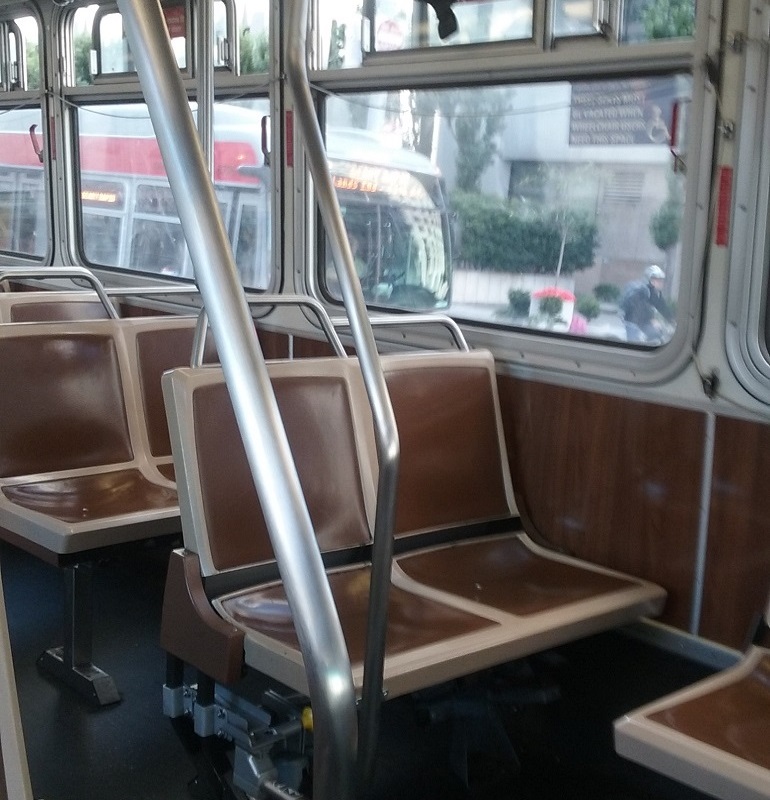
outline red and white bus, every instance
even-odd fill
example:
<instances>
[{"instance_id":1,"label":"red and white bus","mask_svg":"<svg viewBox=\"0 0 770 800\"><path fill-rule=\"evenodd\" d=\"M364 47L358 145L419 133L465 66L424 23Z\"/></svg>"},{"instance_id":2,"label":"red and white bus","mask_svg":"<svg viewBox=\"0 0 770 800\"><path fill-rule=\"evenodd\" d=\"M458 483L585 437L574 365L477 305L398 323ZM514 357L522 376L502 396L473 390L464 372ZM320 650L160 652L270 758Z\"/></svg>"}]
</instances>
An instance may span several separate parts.
<instances>
[{"instance_id":1,"label":"red and white bus","mask_svg":"<svg viewBox=\"0 0 770 800\"><path fill-rule=\"evenodd\" d=\"M362 283L368 300L384 305L435 309L448 303L451 260L449 218L445 193L438 169L420 154L389 146L364 130L343 129L329 131L329 161L348 230L357 243ZM145 105L86 105L78 108L80 226L77 242L86 264L192 278L192 270L174 200ZM248 288L268 289L271 277L271 231L270 170L265 165L261 145L261 112L256 109L225 103L215 105L213 179L241 279ZM43 258L46 246L43 168L36 151L41 146L39 111L15 111L0 118L0 204L0 249ZM320 278L331 298L338 294L332 268Z\"/></svg>"}]
</instances>

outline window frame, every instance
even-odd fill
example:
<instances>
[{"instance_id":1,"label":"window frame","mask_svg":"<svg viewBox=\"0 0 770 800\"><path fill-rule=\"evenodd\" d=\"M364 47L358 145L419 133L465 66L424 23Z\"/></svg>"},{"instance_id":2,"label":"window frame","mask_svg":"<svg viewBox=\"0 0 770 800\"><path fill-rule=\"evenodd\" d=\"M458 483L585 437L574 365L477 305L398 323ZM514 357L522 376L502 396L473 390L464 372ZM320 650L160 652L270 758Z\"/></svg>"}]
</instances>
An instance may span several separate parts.
<instances>
[{"instance_id":1,"label":"window frame","mask_svg":"<svg viewBox=\"0 0 770 800\"><path fill-rule=\"evenodd\" d=\"M550 335L535 330L496 326L458 318L471 345L491 348L498 359L514 367L539 365L634 383L659 382L681 371L691 358L700 328L702 271L708 243L708 214L713 140L700 132L714 130L717 111L716 97L708 83L707 57L715 58L719 48L721 5L717 0L702 0L697 4L694 39L632 43L607 42L607 47L595 48L595 42L582 39L549 49L546 34L546 4L536 0L535 40L472 45L373 54L361 67L311 71L309 75L322 121L324 96L336 93L463 86L528 83L546 80L577 80L589 78L628 78L679 71L692 74L692 98L688 112L686 203L681 231L683 269L678 298L677 328L670 342L654 349L641 349L613 341ZM319 289L321 266L315 253L308 253L309 290L334 313L341 309L324 298ZM308 233L304 241L317 252L321 233L312 195L306 200ZM302 191L311 192L312 182L306 174ZM616 17L621 7L613 6Z\"/></svg>"},{"instance_id":2,"label":"window frame","mask_svg":"<svg viewBox=\"0 0 770 800\"><path fill-rule=\"evenodd\" d=\"M767 37L766 20L761 14L751 14L749 20L748 40L741 45L747 48L741 113L738 125L737 153L731 189L732 203L728 220L729 240L729 280L726 311L725 344L729 363L738 380L749 393L764 403L770 402L770 300L770 159L764 145L770 132L770 61L764 48L752 45ZM741 197L740 204L733 199Z\"/></svg>"},{"instance_id":3,"label":"window frame","mask_svg":"<svg viewBox=\"0 0 770 800\"><path fill-rule=\"evenodd\" d=\"M74 85L74 78L64 82L62 89L62 101L59 111L62 121L61 156L65 178L62 188L63 201L67 206L66 248L69 262L75 264L87 263L82 236L80 189L80 172L77 131L77 115L82 106L113 102L122 103L144 103L140 82L135 72L123 73L105 73L88 85ZM275 103L271 72L240 75L228 66L213 67L214 103L251 98L266 101L272 109ZM195 33L197 22L195 3L183 2L187 9L186 24L188 30L187 47L190 59L187 69L180 70L184 88L191 102L202 92L201 80L197 78ZM272 205L270 233L272 238L269 287L260 291L278 291L283 279L276 265L281 248L276 231L280 231L280 213L275 205L278 192L273 189L267 199ZM62 32L58 38L69 61L74 63L74 51L72 46L75 14L80 6L60 10L58 22ZM125 266L95 265L91 268L117 275L138 276L144 279L154 279L161 274L139 271ZM233 0L224 0L228 26L234 25L237 37L237 17ZM112 0L103 4L94 17L94 26L100 10L107 12L120 11ZM189 258L185 258L185 275L176 276L174 280L190 280ZM274 11L271 3L267 5L271 19L270 25L272 33ZM271 58L271 71L276 60ZM75 70L71 62L68 69ZM126 216L126 224L132 220ZM277 181L273 176L272 185Z\"/></svg>"},{"instance_id":4,"label":"window frame","mask_svg":"<svg viewBox=\"0 0 770 800\"><path fill-rule=\"evenodd\" d=\"M2 66L2 86L0 90L0 114L15 111L33 110L40 113L40 122L35 131L36 141L42 144L43 153L47 152L50 133L45 124L48 102L43 92L45 63L43 49L43 20L36 9L26 4L4 8L0 21L0 57L4 62ZM21 260L34 265L49 263L53 249L52 226L52 214L51 165L45 158L40 165L42 182L41 189L42 201L39 205L44 211L45 219L35 228L35 232L45 236L45 246L40 254L11 250L0 250L0 264L6 257L16 264ZM32 18L37 28L38 63L40 76L38 88L28 88L26 49L28 41L17 19ZM14 63L18 72L20 85L12 86L10 69ZM15 185L22 189L27 178L16 176ZM10 38L16 42L11 48Z\"/></svg>"}]
</instances>

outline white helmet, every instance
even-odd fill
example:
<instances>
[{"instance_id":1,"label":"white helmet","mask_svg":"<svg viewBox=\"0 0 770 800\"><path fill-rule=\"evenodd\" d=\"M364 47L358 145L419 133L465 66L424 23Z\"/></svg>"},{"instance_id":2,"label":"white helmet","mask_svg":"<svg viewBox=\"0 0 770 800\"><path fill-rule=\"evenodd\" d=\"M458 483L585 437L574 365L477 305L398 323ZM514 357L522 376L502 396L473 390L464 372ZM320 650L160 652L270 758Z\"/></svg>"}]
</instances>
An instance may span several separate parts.
<instances>
[{"instance_id":1,"label":"white helmet","mask_svg":"<svg viewBox=\"0 0 770 800\"><path fill-rule=\"evenodd\" d=\"M644 274L647 281L656 280L665 280L666 276L664 271L657 265L649 265L645 270Z\"/></svg>"}]
</instances>

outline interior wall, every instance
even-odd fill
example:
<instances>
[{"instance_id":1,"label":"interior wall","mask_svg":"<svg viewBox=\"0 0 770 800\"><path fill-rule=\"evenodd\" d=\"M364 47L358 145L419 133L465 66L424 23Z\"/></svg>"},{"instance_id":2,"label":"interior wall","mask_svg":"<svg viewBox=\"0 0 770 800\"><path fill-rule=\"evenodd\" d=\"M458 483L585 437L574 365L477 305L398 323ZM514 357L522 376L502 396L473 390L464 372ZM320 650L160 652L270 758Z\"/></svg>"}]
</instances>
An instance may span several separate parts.
<instances>
[{"instance_id":1,"label":"interior wall","mask_svg":"<svg viewBox=\"0 0 770 800\"><path fill-rule=\"evenodd\" d=\"M685 631L690 629L694 594L707 422L705 413L506 376L499 377L499 390L510 466L520 510L532 532L552 546L567 553L659 583L668 591L668 600L660 621ZM770 591L770 426L718 416L710 487L706 558L698 633L719 643L742 650ZM259 331L266 357L286 357L288 351L286 335ZM294 357L332 355L327 343L297 338L293 342Z\"/></svg>"},{"instance_id":2,"label":"interior wall","mask_svg":"<svg viewBox=\"0 0 770 800\"><path fill-rule=\"evenodd\" d=\"M505 376L499 379L501 402L512 474L522 510L536 531L552 545L574 555L657 582L670 592L661 621L686 631L690 626L695 580L706 422L706 414ZM728 646L741 649L770 591L770 493L766 487L770 470L770 426L722 417L717 419L708 521L706 560L698 634Z\"/></svg>"}]
</instances>

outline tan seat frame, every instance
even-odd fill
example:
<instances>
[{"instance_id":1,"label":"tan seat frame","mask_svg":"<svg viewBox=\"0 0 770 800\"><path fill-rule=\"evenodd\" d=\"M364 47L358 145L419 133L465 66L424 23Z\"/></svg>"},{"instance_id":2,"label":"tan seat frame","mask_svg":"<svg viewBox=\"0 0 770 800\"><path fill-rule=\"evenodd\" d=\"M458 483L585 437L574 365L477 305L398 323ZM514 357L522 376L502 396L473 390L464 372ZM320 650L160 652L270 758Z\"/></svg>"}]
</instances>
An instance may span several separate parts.
<instances>
[{"instance_id":1,"label":"tan seat frame","mask_svg":"<svg viewBox=\"0 0 770 800\"><path fill-rule=\"evenodd\" d=\"M431 640L385 652L385 687L389 698L541 650L550 646L659 612L666 594L659 586L551 552L537 545L518 529L503 535L510 547L526 550L529 559L559 568L559 581L570 571L610 581L597 596L586 595L534 612L520 614L460 596L409 577L405 570L411 558L442 551L447 547L478 547L480 539L399 555L392 567L392 592L398 593L399 603L412 603L419 613L457 620L462 625L456 632L448 629ZM303 659L297 642L278 637L234 611L281 592L280 582L255 583L246 576L255 565L243 563L224 576L212 559L210 538L218 532L209 530L199 471L200 463L193 410L197 390L224 381L220 369L176 370L163 377L176 466L180 479L180 502L186 551L175 554L180 559L192 559L201 573L183 592L178 585L167 596L184 597L198 625L206 614L201 605L209 600L227 635L234 634L236 645L242 641L244 664L300 691L307 692ZM493 449L488 455L489 470L499 473L503 499L494 503L490 512L481 507L474 519L452 519L456 527L516 513L503 442L493 362L488 352L468 352L384 357L385 378L405 369L418 382L428 369L455 370L458 377L467 369L482 375L491 399ZM268 364L271 377L333 375L346 384L362 485L354 488L367 498L368 518L373 518L376 471L371 420L357 363L354 359L320 359ZM212 669L212 660L202 651L196 655L191 632L188 645L179 629L185 612L166 607L161 640L168 651L202 669ZM333 581L345 586L368 580L368 564L356 563L330 570ZM363 675L362 662L354 658L352 664L354 685L360 692ZM177 583L184 572L188 581L197 567L188 563L185 568L175 567ZM226 680L234 678L226 668L214 668L214 677ZM417 540L416 531L400 530L399 537ZM342 618L346 614L341 596L336 598ZM433 411L428 405L415 412L426 416ZM231 591L221 591L222 584L235 585ZM234 442L221 442L222 447L234 449ZM397 637L393 626L388 637Z\"/></svg>"},{"instance_id":2,"label":"tan seat frame","mask_svg":"<svg viewBox=\"0 0 770 800\"><path fill-rule=\"evenodd\" d=\"M770 608L769 604L760 629L765 635L751 646L736 664L694 684L628 713L615 722L615 748L620 755L722 800L768 800L770 796Z\"/></svg>"}]
</instances>

